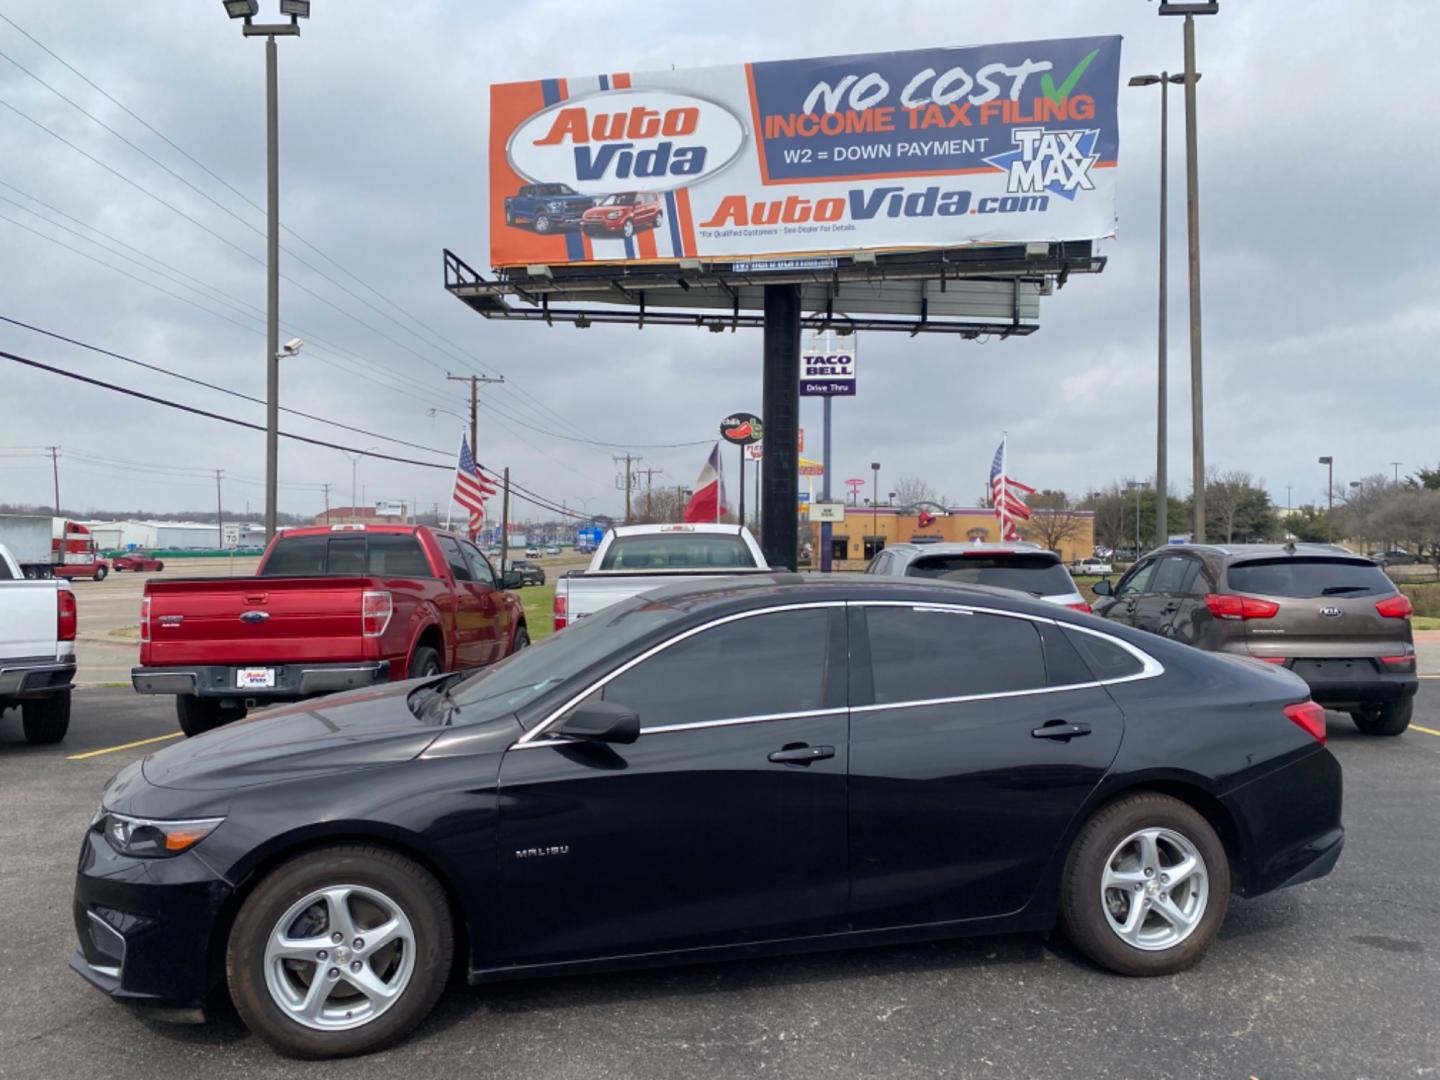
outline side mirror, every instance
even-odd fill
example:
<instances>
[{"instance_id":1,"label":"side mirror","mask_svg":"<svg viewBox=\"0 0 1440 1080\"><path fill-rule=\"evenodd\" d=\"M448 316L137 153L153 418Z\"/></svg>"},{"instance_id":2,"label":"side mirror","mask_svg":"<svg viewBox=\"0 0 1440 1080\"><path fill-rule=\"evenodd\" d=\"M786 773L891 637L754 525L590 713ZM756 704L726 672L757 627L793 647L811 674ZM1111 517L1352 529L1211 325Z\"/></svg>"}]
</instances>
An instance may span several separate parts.
<instances>
[{"instance_id":1,"label":"side mirror","mask_svg":"<svg viewBox=\"0 0 1440 1080\"><path fill-rule=\"evenodd\" d=\"M502 579L503 587L508 590L512 590L522 587L523 583L522 575L519 571L511 569L505 572Z\"/></svg>"},{"instance_id":2,"label":"side mirror","mask_svg":"<svg viewBox=\"0 0 1440 1080\"><path fill-rule=\"evenodd\" d=\"M640 723L638 714L625 706L604 701L580 704L564 719L559 729L559 734L571 737L609 743L634 743L640 735Z\"/></svg>"},{"instance_id":3,"label":"side mirror","mask_svg":"<svg viewBox=\"0 0 1440 1080\"><path fill-rule=\"evenodd\" d=\"M1110 596L1113 594L1112 583L1108 578L1105 578L1091 586L1092 592L1097 596Z\"/></svg>"}]
</instances>

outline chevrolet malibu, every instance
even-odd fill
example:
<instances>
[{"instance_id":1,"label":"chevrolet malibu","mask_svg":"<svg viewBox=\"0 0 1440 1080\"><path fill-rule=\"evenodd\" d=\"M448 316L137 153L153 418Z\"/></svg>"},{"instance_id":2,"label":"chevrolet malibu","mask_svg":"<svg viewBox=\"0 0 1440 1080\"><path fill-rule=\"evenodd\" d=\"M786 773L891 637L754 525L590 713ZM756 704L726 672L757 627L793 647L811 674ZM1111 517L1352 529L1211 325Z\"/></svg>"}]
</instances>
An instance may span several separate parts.
<instances>
[{"instance_id":1,"label":"chevrolet malibu","mask_svg":"<svg viewBox=\"0 0 1440 1080\"><path fill-rule=\"evenodd\" d=\"M1324 715L1296 675L1248 659L1211 654L999 589L879 576L847 580L781 575L673 586L624 601L497 665L284 706L162 750L124 769L110 784L82 845L73 908L80 943L71 967L118 1001L193 1012L225 989L251 1029L287 1055L315 1058L368 1052L400 1039L428 1014L455 968L472 982L1059 926L1094 965L1130 976L1168 975L1194 964L1214 940L1233 892L1247 897L1328 874L1342 850L1340 767L1325 747Z\"/></svg>"}]
</instances>

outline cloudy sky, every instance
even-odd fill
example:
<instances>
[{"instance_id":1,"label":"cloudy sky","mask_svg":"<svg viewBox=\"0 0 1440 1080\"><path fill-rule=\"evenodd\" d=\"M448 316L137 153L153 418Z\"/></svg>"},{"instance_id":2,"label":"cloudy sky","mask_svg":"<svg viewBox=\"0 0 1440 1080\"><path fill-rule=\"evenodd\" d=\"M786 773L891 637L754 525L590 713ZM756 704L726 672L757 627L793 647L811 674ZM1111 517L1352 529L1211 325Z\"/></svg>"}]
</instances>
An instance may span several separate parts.
<instances>
[{"instance_id":1,"label":"cloudy sky","mask_svg":"<svg viewBox=\"0 0 1440 1080\"><path fill-rule=\"evenodd\" d=\"M491 82L1033 38L1122 34L1124 74L1181 67L1181 25L1143 0L1058 5L1042 0L696 4L609 0L527 2L318 0L301 38L280 41L283 240L282 338L305 337L305 352L282 367L282 404L385 435L448 450L460 424L435 408L465 411L465 390L445 372L504 372L506 385L486 389L480 458L556 501L612 513L620 505L612 457L626 445L708 440L723 412L761 409L759 332L717 335L684 328L551 328L485 322L442 291L442 248L486 266L486 89ZM1436 186L1440 155L1427 100L1440 89L1432 59L1440 7L1417 0L1288 4L1224 0L1221 15L1199 21L1205 401L1209 463L1256 473L1280 503L1323 499L1322 453L1335 455L1337 482L1438 461L1434 417L1440 393ZM263 44L242 37L217 0L0 0L0 283L0 315L261 398L264 384L264 157ZM859 397L836 403L836 476L917 476L962 503L980 493L1000 429L1010 429L1012 472L1029 484L1077 492L1154 470L1158 92L1121 89L1118 236L1100 245L1110 264L1101 276L1075 278L1042 308L1041 330L1027 338L983 344L877 333L863 339ZM61 501L69 508L210 508L220 468L228 509L263 509L263 436L7 363L0 365L0 502L49 502L51 463L30 448L60 444ZM262 407L0 322L0 349L227 415L263 422ZM1190 485L1181 94L1171 94L1171 481L1178 490ZM352 465L341 452L282 442L280 509L301 514L350 499ZM354 473L366 496L445 503L449 477L439 471L363 459ZM660 483L692 483L709 445L637 450ZM380 440L288 416L282 428L364 449ZM21 70L21 66L125 136L134 150ZM210 176L135 120L137 115L215 174ZM802 423L818 443L819 403L806 402Z\"/></svg>"}]
</instances>

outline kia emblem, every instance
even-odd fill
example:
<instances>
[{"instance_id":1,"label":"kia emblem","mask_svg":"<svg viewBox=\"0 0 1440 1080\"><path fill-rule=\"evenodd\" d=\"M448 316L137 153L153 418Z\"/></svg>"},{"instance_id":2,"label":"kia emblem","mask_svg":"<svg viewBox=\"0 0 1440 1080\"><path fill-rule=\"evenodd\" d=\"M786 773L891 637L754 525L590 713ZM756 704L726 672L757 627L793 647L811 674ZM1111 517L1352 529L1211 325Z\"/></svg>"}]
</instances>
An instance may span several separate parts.
<instances>
[{"instance_id":1,"label":"kia emblem","mask_svg":"<svg viewBox=\"0 0 1440 1080\"><path fill-rule=\"evenodd\" d=\"M1324 606L1319 609L1319 613L1323 616L1328 617L1339 617L1343 615L1343 609L1337 606Z\"/></svg>"}]
</instances>

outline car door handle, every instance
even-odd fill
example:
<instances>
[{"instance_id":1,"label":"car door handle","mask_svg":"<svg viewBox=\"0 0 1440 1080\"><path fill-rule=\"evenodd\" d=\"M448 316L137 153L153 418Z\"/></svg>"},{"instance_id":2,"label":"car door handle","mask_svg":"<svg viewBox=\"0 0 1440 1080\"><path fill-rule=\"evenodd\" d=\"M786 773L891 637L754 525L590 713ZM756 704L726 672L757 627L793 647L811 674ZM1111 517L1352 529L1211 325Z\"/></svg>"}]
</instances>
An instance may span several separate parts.
<instances>
[{"instance_id":1,"label":"car door handle","mask_svg":"<svg viewBox=\"0 0 1440 1080\"><path fill-rule=\"evenodd\" d=\"M814 761L832 758L835 754L835 747L826 745L815 746L802 745L798 746L789 746L768 755L768 760L773 763L779 763L799 765L808 765Z\"/></svg>"},{"instance_id":2,"label":"car door handle","mask_svg":"<svg viewBox=\"0 0 1440 1080\"><path fill-rule=\"evenodd\" d=\"M1053 720L1038 728L1032 730L1032 736L1037 738L1060 739L1068 740L1069 738L1087 735L1091 733L1091 726L1085 722L1069 723L1059 720Z\"/></svg>"}]
</instances>

